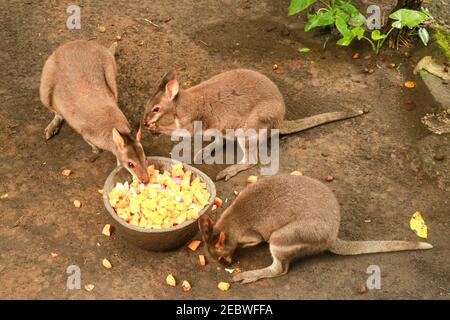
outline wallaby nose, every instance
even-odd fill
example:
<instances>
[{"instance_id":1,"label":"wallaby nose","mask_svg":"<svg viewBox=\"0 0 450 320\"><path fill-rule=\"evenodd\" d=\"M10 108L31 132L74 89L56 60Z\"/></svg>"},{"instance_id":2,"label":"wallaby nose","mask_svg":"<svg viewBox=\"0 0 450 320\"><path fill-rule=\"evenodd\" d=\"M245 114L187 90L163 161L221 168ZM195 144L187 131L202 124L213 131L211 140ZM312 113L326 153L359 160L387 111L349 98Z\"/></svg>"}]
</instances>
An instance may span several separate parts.
<instances>
[{"instance_id":1,"label":"wallaby nose","mask_svg":"<svg viewBox=\"0 0 450 320\"><path fill-rule=\"evenodd\" d=\"M147 129L150 126L151 122L151 116L147 114L144 117L144 125Z\"/></svg>"},{"instance_id":2,"label":"wallaby nose","mask_svg":"<svg viewBox=\"0 0 450 320\"><path fill-rule=\"evenodd\" d=\"M149 178L148 176L144 176L146 177L142 177L138 179L144 184L148 184L149 182Z\"/></svg>"}]
</instances>

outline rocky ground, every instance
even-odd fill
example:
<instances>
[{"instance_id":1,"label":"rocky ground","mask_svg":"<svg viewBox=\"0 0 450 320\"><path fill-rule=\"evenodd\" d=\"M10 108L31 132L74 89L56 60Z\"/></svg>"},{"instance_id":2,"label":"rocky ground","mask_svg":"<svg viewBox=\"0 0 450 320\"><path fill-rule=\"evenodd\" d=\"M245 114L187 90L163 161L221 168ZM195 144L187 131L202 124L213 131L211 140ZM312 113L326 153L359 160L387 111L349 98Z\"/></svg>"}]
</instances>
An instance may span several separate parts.
<instances>
[{"instance_id":1,"label":"rocky ground","mask_svg":"<svg viewBox=\"0 0 450 320\"><path fill-rule=\"evenodd\" d=\"M0 3L1 70L0 89L2 104L0 111L0 234L0 298L53 299L245 299L450 299L449 194L414 161L418 153L418 142L432 134L423 127L419 118L435 109L434 102L425 95L413 95L423 85L412 73L411 49L398 51L384 50L375 58L369 48L358 44L348 48L335 47L333 38L324 45L327 34L316 32L305 33L299 28L303 23L301 16L287 17L288 1L171 1L129 1L121 3L105 1L77 1L81 8L81 30L66 30L67 1L16 1ZM43 139L43 130L53 116L40 103L38 89L43 62L55 48L69 40L89 38L108 47L119 33L122 38L117 59L120 106L131 122L141 119L145 102L152 93L160 77L169 69L177 70L184 87L192 86L224 70L241 67L255 69L271 78L279 87L287 102L289 120L329 111L366 108L371 112L361 117L317 128L282 138L281 144L281 171L300 170L306 175L323 180L327 174L336 178L328 185L336 194L342 207L342 225L339 237L346 239L392 239L419 240L409 228L409 219L416 210L422 212L429 227L429 241L435 248L425 252L407 252L348 257L327 254L298 261L285 276L245 285L233 284L229 292L221 292L215 287L219 281L230 281L230 276L212 260L202 269L197 264L197 253L206 251L203 246L195 253L184 247L171 252L157 253L144 251L132 246L117 232L109 238L101 234L102 226L110 220L97 191L116 164L112 154L104 153L94 162L90 162L91 148L66 124L59 135L47 142ZM236 265L244 271L265 266L272 262L266 245L238 252ZM231 201L235 198L233 191L244 189L247 175L260 173L256 168L225 182L217 182L218 195ZM171 139L144 134L146 154L168 156L172 146ZM359 294L356 287L366 282L368 265L378 265L381 271L381 289ZM82 290L67 290L67 267L74 264L81 268ZM193 286L189 293L166 285L164 279L171 272L180 280L187 279ZM450 161L449 151L436 142L427 152L431 162L438 153L444 154L443 163ZM201 165L202 169L213 178L224 167ZM417 81L416 89L407 89L402 85L406 80ZM100 262L107 257L114 267L107 271ZM297 48L311 47L309 54L298 54ZM67 168L74 172L70 177L61 176L61 171ZM82 208L75 208L72 203L76 198L82 202ZM397 63L398 69L387 69L387 63ZM88 283L96 287L90 292L83 289ZM355 52L362 54L360 59L351 59ZM105 33L98 32L99 25L107 28ZM271 69L274 63L280 66L276 73ZM364 68L373 69L373 74L364 73ZM224 211L220 209L215 212L215 219Z\"/></svg>"}]
</instances>

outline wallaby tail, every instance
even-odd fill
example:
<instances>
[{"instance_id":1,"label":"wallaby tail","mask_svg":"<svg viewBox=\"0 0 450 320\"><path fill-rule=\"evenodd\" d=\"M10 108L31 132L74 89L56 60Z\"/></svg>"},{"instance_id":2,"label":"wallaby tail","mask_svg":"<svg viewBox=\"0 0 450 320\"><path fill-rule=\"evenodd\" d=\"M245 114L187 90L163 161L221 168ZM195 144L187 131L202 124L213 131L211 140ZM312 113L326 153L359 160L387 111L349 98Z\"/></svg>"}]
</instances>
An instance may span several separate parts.
<instances>
[{"instance_id":1,"label":"wallaby tail","mask_svg":"<svg viewBox=\"0 0 450 320\"><path fill-rule=\"evenodd\" d=\"M117 41L116 41L114 42L113 42L111 46L110 46L108 50L109 50L109 51L113 56L114 58L116 54L116 49L118 45Z\"/></svg>"},{"instance_id":2,"label":"wallaby tail","mask_svg":"<svg viewBox=\"0 0 450 320\"><path fill-rule=\"evenodd\" d=\"M352 111L343 111L324 113L309 117L301 119L291 120L284 120L280 127L280 134L288 134L302 131L324 124L340 120L348 119L362 115L364 112L361 110L356 111L350 110Z\"/></svg>"},{"instance_id":3,"label":"wallaby tail","mask_svg":"<svg viewBox=\"0 0 450 320\"><path fill-rule=\"evenodd\" d=\"M389 252L411 250L424 250L434 248L431 244L425 242L395 241L348 241L337 239L334 245L330 250L333 253L340 255L354 255L374 253Z\"/></svg>"}]
</instances>

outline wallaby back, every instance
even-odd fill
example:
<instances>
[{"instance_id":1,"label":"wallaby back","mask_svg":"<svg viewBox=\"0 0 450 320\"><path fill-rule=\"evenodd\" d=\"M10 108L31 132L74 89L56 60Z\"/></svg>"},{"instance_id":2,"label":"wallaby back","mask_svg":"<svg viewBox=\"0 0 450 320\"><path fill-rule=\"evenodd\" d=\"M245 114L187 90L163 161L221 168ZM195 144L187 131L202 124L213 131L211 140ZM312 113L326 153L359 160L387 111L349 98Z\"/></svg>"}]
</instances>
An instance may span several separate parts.
<instances>
[{"instance_id":1,"label":"wallaby back","mask_svg":"<svg viewBox=\"0 0 450 320\"><path fill-rule=\"evenodd\" d=\"M67 43L57 48L46 61L42 72L40 94L42 103L55 113L55 118L46 130L51 129L56 132L54 127L60 126L63 119L89 143L92 147L110 151L116 156L117 160L142 181L148 180L145 166L146 160L143 148L139 141L140 137L140 129L132 135L129 123L117 104L118 96L116 81L116 63L113 55L117 44L108 49L92 41L77 40ZM52 136L52 132L46 133L47 139Z\"/></svg>"}]
</instances>

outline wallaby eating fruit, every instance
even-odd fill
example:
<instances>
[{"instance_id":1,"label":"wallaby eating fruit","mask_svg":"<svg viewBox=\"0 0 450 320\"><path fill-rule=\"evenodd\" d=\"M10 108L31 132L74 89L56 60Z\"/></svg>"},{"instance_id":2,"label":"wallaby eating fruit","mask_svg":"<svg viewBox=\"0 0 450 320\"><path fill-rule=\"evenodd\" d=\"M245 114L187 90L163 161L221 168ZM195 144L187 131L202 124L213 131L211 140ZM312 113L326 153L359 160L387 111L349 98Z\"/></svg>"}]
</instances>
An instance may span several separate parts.
<instances>
[{"instance_id":1,"label":"wallaby eating fruit","mask_svg":"<svg viewBox=\"0 0 450 320\"><path fill-rule=\"evenodd\" d=\"M132 134L129 123L117 104L118 96L116 81L116 64L114 56L116 42L109 50L95 42L78 40L64 44L57 48L49 57L45 63L42 74L40 88L40 98L43 104L56 114L45 130L45 136L47 140L58 133L64 120L90 144L94 152L99 153L99 149L111 151L116 157L118 164L122 165L134 176L144 183L148 183L147 162L141 142L141 126Z\"/></svg>"},{"instance_id":2,"label":"wallaby eating fruit","mask_svg":"<svg viewBox=\"0 0 450 320\"><path fill-rule=\"evenodd\" d=\"M280 129L280 134L287 134L297 132L330 122L355 117L361 115L363 111L349 111L325 113L302 119L289 121L285 120L286 108L283 98L277 86L268 78L262 74L251 70L243 69L237 69L221 73L187 90L181 90L174 72L168 72L162 79L155 93L147 103L144 118L144 124L153 133L171 134L173 130L181 128L189 130L192 134L194 121L202 121L202 128L206 130L211 128L218 129L224 134L226 129ZM227 180L240 172L248 169L257 163L257 151L249 153L249 138L239 144L243 152L243 157L239 164L233 165L228 167L217 175L217 180L223 179ZM158 119L169 113L175 117L174 123L167 126L157 125Z\"/></svg>"},{"instance_id":3,"label":"wallaby eating fruit","mask_svg":"<svg viewBox=\"0 0 450 320\"><path fill-rule=\"evenodd\" d=\"M236 248L254 246L262 242L268 242L273 261L272 265L266 268L240 273L234 276L233 280L248 283L264 278L276 277L287 273L290 263L296 258L320 253L326 251L341 255L351 255L408 250L432 249L432 245L424 242L392 241L346 241L338 238L338 234L340 222L340 212L339 205L332 191L319 181L303 176L295 176L287 174L280 174L272 176L265 177L246 187L223 213L215 225L207 215L202 215L199 220L199 228L210 254L217 260L231 263Z\"/></svg>"}]
</instances>

